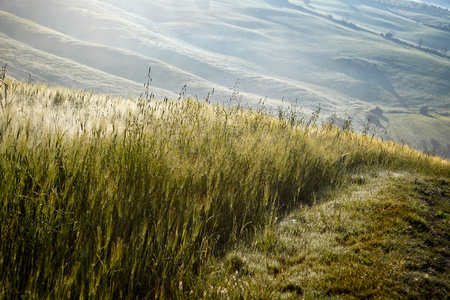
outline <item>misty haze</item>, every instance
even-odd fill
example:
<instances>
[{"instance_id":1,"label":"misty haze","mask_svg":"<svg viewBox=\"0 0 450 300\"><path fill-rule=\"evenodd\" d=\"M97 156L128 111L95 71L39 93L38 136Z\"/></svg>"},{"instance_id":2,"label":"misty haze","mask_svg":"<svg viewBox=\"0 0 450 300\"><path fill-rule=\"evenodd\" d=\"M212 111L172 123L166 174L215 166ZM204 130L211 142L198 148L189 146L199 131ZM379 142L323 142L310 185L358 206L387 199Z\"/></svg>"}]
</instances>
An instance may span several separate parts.
<instances>
[{"instance_id":1,"label":"misty haze","mask_svg":"<svg viewBox=\"0 0 450 300\"><path fill-rule=\"evenodd\" d=\"M119 1L115 0L89 1L25 0L23 1L0 1L1 64L8 63L8 75L18 79L26 79L30 76L36 81L47 82L99 92L125 95L138 95L142 93L151 66L151 92L159 99L166 97L175 100L186 84L186 94L220 103L229 98L234 88L246 105L255 106L261 99L274 108L297 101L307 116L321 106L323 120L335 113L341 119L352 117L356 129L362 130L367 121L382 137L404 142L417 148L446 155L450 152L450 122L448 118L450 107L450 60L448 50L450 46L450 14L444 1L430 1L428 5L424 1L281 0L221 1L196 0L186 1ZM430 116L420 115L420 108L429 107ZM384 113L376 117L370 112L379 107Z\"/></svg>"}]
</instances>

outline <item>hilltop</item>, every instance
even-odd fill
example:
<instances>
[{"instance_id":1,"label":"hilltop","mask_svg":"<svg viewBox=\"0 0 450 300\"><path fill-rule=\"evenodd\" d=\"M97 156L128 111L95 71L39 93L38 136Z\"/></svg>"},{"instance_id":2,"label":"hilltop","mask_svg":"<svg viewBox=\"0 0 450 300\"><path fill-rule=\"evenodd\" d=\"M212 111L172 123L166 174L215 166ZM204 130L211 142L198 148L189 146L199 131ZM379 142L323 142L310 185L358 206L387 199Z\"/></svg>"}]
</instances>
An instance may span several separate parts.
<instances>
[{"instance_id":1,"label":"hilltop","mask_svg":"<svg viewBox=\"0 0 450 300\"><path fill-rule=\"evenodd\" d=\"M128 1L102 0L92 1L26 0L0 2L0 64L8 63L8 74L14 78L59 84L116 95L137 96L143 92L143 83L147 82L148 68L152 68L151 92L159 99L175 99L182 93L221 103L237 90L244 105L255 106L262 99L275 110L281 105L288 106L296 101L306 114L314 112L320 104L324 120L335 112L339 119L353 118L353 125L361 132L368 128L384 137L406 143L416 148L445 155L449 152L450 112L450 61L448 50L450 46L450 14L448 9L429 4L397 0L340 0L283 1L255 0L242 2L232 1Z\"/></svg>"}]
</instances>

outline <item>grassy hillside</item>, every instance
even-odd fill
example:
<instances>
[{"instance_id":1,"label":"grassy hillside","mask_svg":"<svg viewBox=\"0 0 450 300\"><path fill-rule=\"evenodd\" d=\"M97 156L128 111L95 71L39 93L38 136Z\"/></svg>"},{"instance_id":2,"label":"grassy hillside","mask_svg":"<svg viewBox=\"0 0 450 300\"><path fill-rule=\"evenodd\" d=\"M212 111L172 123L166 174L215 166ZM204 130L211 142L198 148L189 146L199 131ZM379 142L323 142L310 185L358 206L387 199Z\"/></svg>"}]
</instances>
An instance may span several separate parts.
<instances>
[{"instance_id":1,"label":"grassy hillside","mask_svg":"<svg viewBox=\"0 0 450 300\"><path fill-rule=\"evenodd\" d=\"M300 207L274 225L269 225L248 242L239 244L216 265L207 280L206 298L283 299L359 299L363 298L390 299L447 299L450 280L448 227L450 207L449 180L426 177L416 174L389 172L355 175L353 183L340 193L318 197L315 205Z\"/></svg>"},{"instance_id":2,"label":"grassy hillside","mask_svg":"<svg viewBox=\"0 0 450 300\"><path fill-rule=\"evenodd\" d=\"M277 250L283 236L273 228L286 214L306 205L313 211L322 208L316 204L321 195L331 195L352 182L363 182L356 174L374 174L381 170L391 172L399 170L435 177L444 185L450 176L450 163L392 142L384 142L367 135L358 135L345 128L330 125L317 127L318 113L308 116L299 114L295 106L278 112L278 117L270 116L264 106L245 110L237 98L230 98L223 106L184 98L177 101L156 101L116 98L57 87L6 80L0 92L0 227L2 231L0 243L0 298L97 298L106 299L129 298L221 298L222 292L253 297L268 295L236 290L223 272L239 273L251 260L256 265L265 261L246 253L243 259L229 251L256 238L253 244L261 255L273 255L274 251L288 264L274 261L275 274L298 263L288 263L291 253L288 248ZM366 259L359 253L372 230L360 214L342 225L342 242L353 246L350 261ZM445 203L437 203L439 219L422 220L422 208L410 201L411 223L418 228L430 221L433 229L448 226L448 208ZM391 221L387 209L401 204L376 198L371 201L354 206L364 212L373 206L373 214L365 214L365 218L375 219L381 209ZM245 271L252 284L267 286L267 291L276 293L280 285L267 280L264 268L257 267L257 271ZM448 286L448 269L444 268L442 276L433 273L437 295ZM330 276L344 275L349 265L327 264L338 269L322 271ZM289 298L303 292L294 285L281 285ZM352 290L322 289L324 295L335 296ZM339 254L330 248L324 259L340 261ZM430 254L411 244L411 251L419 251L418 258L428 259ZM317 284L330 287L330 277L317 278ZM363 271L379 267L369 257ZM403 271L401 267L386 265L386 273ZM304 221L317 231L320 224L305 217ZM385 223L372 234L382 234L391 223ZM432 231L438 244L443 239L441 231ZM441 259L448 259L448 252L434 250ZM232 261L231 269L221 266L223 259ZM363 285L355 296L370 292ZM342 206L342 215L350 213L345 202ZM377 282L382 286L390 279L379 278ZM325 248L329 241L315 240ZM448 190L443 190L442 196L448 201ZM422 263L411 261L413 269ZM394 234L387 242L396 242ZM402 279L406 288L412 285ZM372 295L392 295L388 293L376 293ZM337 230L331 222L330 230Z\"/></svg>"}]
</instances>

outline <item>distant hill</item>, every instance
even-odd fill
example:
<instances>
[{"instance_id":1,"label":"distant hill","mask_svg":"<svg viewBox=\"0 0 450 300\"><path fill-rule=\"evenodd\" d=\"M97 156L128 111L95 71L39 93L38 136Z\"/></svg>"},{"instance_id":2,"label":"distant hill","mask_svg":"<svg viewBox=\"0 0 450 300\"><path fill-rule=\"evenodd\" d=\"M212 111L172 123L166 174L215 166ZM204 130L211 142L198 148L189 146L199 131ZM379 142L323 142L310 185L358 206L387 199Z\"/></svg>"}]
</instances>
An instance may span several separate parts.
<instances>
[{"instance_id":1,"label":"distant hill","mask_svg":"<svg viewBox=\"0 0 450 300\"><path fill-rule=\"evenodd\" d=\"M450 9L450 3L446 0L432 0L430 1L426 0L422 1L418 0L411 0L409 1L414 2L419 4L423 4L439 6L448 9Z\"/></svg>"},{"instance_id":2,"label":"distant hill","mask_svg":"<svg viewBox=\"0 0 450 300\"><path fill-rule=\"evenodd\" d=\"M215 102L228 101L234 92L244 104L257 106L260 99L267 97L264 104L276 110L279 105L287 106L296 100L308 117L320 104L323 120L335 112L338 120L352 116L357 130L369 129L384 137L403 141L417 148L450 157L450 13L442 1L431 1L436 5L396 0L340 0L281 1L276 0L226 1L139 1L99 0L95 1L23 0L24 1L0 1L0 64L8 63L7 72L13 78L54 83L107 93L137 96L144 92L149 66L151 70L150 90L159 98L176 99L181 92L200 98L208 98ZM427 114L419 113L422 107L428 107ZM371 113L377 108L381 110L378 115Z\"/></svg>"}]
</instances>

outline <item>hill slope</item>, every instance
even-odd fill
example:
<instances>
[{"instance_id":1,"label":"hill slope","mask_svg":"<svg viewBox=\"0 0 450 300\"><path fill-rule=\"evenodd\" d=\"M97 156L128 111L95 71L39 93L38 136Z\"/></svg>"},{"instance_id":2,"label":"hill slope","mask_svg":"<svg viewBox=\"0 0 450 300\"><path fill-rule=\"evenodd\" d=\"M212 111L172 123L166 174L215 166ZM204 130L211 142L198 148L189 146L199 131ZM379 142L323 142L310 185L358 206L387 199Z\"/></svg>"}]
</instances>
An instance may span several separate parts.
<instances>
[{"instance_id":1,"label":"hill slope","mask_svg":"<svg viewBox=\"0 0 450 300\"><path fill-rule=\"evenodd\" d=\"M371 298L401 299L406 298L429 299L448 299L450 260L448 224L450 220L450 180L405 173L383 172L379 174L356 176L354 182L343 191L337 194L318 197L316 205L297 208L277 224L269 226L248 243L241 243L222 260L211 276L206 298L213 298L216 293L232 298L261 299L312 299L335 298L354 299Z\"/></svg>"},{"instance_id":2,"label":"hill slope","mask_svg":"<svg viewBox=\"0 0 450 300\"><path fill-rule=\"evenodd\" d=\"M13 77L26 79L29 73L35 79L104 92L137 95L142 92L148 69L152 67L152 79L151 88L158 98L175 98L186 84L188 94L204 98L214 89L215 93L210 100L221 102L231 94L235 81L240 79L237 88L245 103L255 105L261 98L268 97L266 102L276 108L283 98L288 105L297 99L307 113L316 109L320 103L326 116L336 112L339 117L354 116L354 122L360 130L376 106L387 112L396 112L377 119L382 132L388 127L388 137L404 141L418 148L432 150L437 144L442 152L449 152L450 59L445 51L450 45L450 14L448 10L406 1L348 0L337 1L315 0L306 5L304 1L283 1L255 0L242 2L218 1L128 1L102 0L92 1L26 0L0 2L1 63L8 63L8 72ZM409 120L422 124L417 114L422 106L429 106L430 115L422 127L430 128L425 135L410 126L411 121L397 122L397 113L409 115Z\"/></svg>"},{"instance_id":3,"label":"hill slope","mask_svg":"<svg viewBox=\"0 0 450 300\"><path fill-rule=\"evenodd\" d=\"M0 97L0 299L39 298L95 298L99 299L138 298L210 298L210 292L247 293L281 292L293 297L314 288L314 283L331 289L330 279L339 278L352 270L346 261L359 268L355 271L373 274L380 288L372 291L365 280L358 281L359 273L353 273L351 278L362 285L356 290L322 289L322 295L391 295L399 290L389 281L399 275L402 283L401 292L413 287L407 276L416 276L439 294L448 287L448 268L437 262L448 262L448 186L450 175L450 162L393 142L383 141L329 124L322 127L317 126L317 114L308 120L297 118L295 106L275 117L269 115L266 107L245 110L242 105L213 105L205 101L183 98L178 101L113 98L84 91L1 79ZM380 172L406 171L417 177L401 181L380 180L379 188L369 189L367 198L334 199L333 192L339 194L353 183L361 184ZM305 241L325 250L330 244L335 248L317 252L323 259L316 260L314 252L305 256L305 260L318 263L310 268L336 268L324 270L325 276L308 286L309 277L295 271L296 267L305 267L289 249L300 249ZM230 252L238 243L244 246L255 239L252 247L259 251L251 264ZM243 281L266 287L264 291L236 288L229 279L237 272L248 277ZM274 224L291 211L306 223L274 230ZM379 261L379 257L364 256L370 249L396 260L393 266ZM278 281L285 269L301 286ZM412 260L398 259L398 252L406 249L413 254ZM423 240L435 243L429 253L418 243ZM431 176L434 182L422 185L418 180L424 176ZM392 277L376 275L380 266ZM400 192L380 193L397 186ZM424 286L419 293L433 296ZM416 196L434 205L428 208ZM264 268L267 255L273 264ZM290 244L284 233L299 244ZM379 243L367 243L372 238L380 239ZM330 203L316 206L319 199ZM227 261L228 252L236 258ZM267 270L276 277L268 279ZM411 268L404 272L405 263ZM341 242L348 246L339 249ZM398 248L398 238L403 246Z\"/></svg>"}]
</instances>

